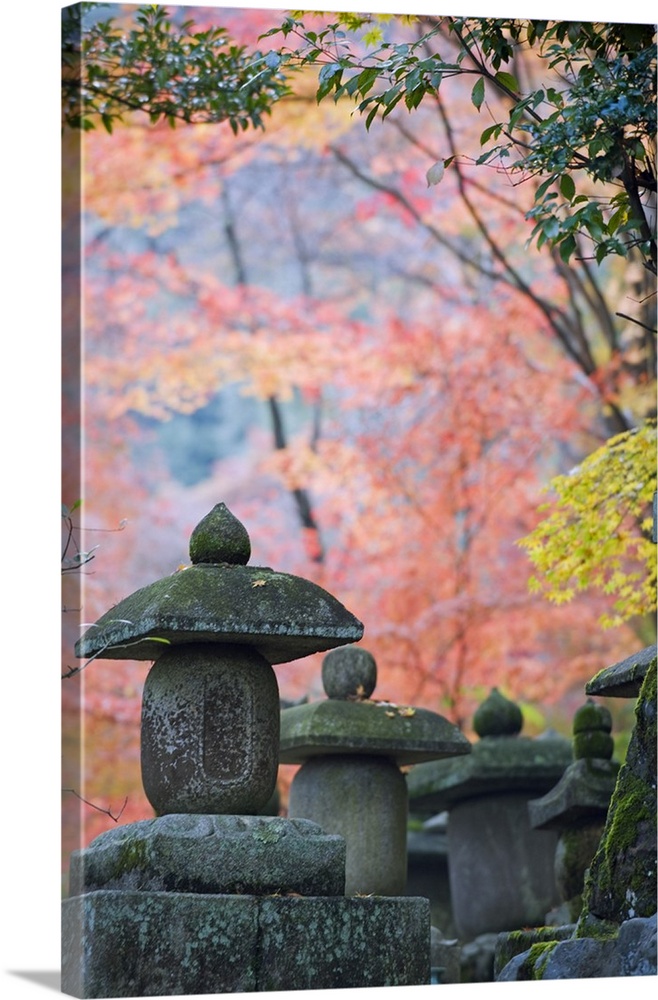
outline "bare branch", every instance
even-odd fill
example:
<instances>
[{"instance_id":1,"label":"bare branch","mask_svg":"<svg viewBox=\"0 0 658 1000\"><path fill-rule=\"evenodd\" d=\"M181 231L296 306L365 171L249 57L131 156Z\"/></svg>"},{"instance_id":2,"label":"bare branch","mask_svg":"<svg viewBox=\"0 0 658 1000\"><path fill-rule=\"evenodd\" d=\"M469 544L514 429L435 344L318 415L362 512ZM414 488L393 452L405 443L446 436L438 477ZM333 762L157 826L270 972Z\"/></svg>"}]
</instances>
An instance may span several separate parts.
<instances>
[{"instance_id":1,"label":"bare branch","mask_svg":"<svg viewBox=\"0 0 658 1000\"><path fill-rule=\"evenodd\" d=\"M77 792L71 788L65 788L61 791L73 794L80 801L94 809L110 817L115 823L118 822L125 809L128 801L128 797L126 797L122 806L117 815L113 814L110 808L103 808L85 799Z\"/></svg>"}]
</instances>

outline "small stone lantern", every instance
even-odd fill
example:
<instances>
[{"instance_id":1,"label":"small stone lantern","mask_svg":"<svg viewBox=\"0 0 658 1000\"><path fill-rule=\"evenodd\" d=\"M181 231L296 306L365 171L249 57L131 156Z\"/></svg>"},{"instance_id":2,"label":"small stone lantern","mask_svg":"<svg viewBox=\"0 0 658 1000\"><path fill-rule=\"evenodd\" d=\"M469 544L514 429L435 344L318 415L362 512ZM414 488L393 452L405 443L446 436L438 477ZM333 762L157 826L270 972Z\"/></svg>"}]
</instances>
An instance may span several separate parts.
<instances>
[{"instance_id":1,"label":"small stone lantern","mask_svg":"<svg viewBox=\"0 0 658 1000\"><path fill-rule=\"evenodd\" d=\"M401 895L405 892L407 868L407 828L408 798L405 780L400 767L434 759L470 753L470 743L456 727L435 712L371 699L377 679L376 661L368 651L352 645L330 651L322 663L322 680L327 699L281 711L280 762L303 764L291 783L288 815L314 820L326 831L344 836L347 846L345 894Z\"/></svg>"},{"instance_id":2,"label":"small stone lantern","mask_svg":"<svg viewBox=\"0 0 658 1000\"><path fill-rule=\"evenodd\" d=\"M345 841L309 820L257 815L275 791L279 749L279 693L272 666L360 639L364 626L327 592L309 581L264 567L249 567L250 545L246 530L221 502L196 527L190 539L191 566L133 593L101 617L76 644L79 657L155 660L144 687L142 719L142 773L145 790L157 816L108 830L71 857L70 897L62 903L62 992L90 998L198 994L423 984L430 981L430 904L424 899L345 899ZM408 944L397 948L400 933Z\"/></svg>"},{"instance_id":3,"label":"small stone lantern","mask_svg":"<svg viewBox=\"0 0 658 1000\"><path fill-rule=\"evenodd\" d=\"M614 742L611 735L612 719L608 709L595 703L591 697L575 714L573 726L573 762L566 770L557 785L541 798L528 802L531 827L540 830L556 830L559 836L555 858L555 875L557 884L567 911L565 923L575 922L580 914L585 873L591 862L600 840L620 765L612 760Z\"/></svg>"},{"instance_id":4,"label":"small stone lantern","mask_svg":"<svg viewBox=\"0 0 658 1000\"><path fill-rule=\"evenodd\" d=\"M473 726L479 737L468 757L421 764L406 776L413 813L429 817L448 810L448 862L454 925L460 941L467 942L484 934L543 924L546 912L559 901L553 870L557 834L553 831L535 831L529 826L528 801L549 790L557 782L572 759L570 740L546 733L535 739L520 736L523 720L520 708L494 688L474 714Z\"/></svg>"}]
</instances>

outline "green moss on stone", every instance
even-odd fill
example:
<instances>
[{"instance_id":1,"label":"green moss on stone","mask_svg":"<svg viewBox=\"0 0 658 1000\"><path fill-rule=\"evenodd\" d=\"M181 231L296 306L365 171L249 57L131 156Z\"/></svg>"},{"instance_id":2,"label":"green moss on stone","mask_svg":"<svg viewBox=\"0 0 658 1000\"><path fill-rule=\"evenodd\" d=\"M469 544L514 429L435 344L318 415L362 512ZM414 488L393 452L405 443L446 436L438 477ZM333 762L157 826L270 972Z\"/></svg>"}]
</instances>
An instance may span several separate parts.
<instances>
[{"instance_id":1,"label":"green moss on stone","mask_svg":"<svg viewBox=\"0 0 658 1000\"><path fill-rule=\"evenodd\" d=\"M473 718L473 727L478 736L510 736L518 734L523 726L523 715L518 705L502 695L497 688L493 688L489 696L477 709Z\"/></svg>"},{"instance_id":2,"label":"green moss on stone","mask_svg":"<svg viewBox=\"0 0 658 1000\"><path fill-rule=\"evenodd\" d=\"M607 921L612 920L619 923L632 916L648 916L655 911L655 856L654 851L656 824L655 756L656 750L656 661L655 657L647 670L636 708L636 723L626 763L620 771L600 844L585 880L584 905L578 932L578 936L592 936L583 929L591 916Z\"/></svg>"},{"instance_id":3,"label":"green moss on stone","mask_svg":"<svg viewBox=\"0 0 658 1000\"><path fill-rule=\"evenodd\" d=\"M143 840L137 840L129 838L119 846L116 858L115 877L118 878L136 869L145 869L149 863L149 852L147 843Z\"/></svg>"},{"instance_id":4,"label":"green moss on stone","mask_svg":"<svg viewBox=\"0 0 658 1000\"><path fill-rule=\"evenodd\" d=\"M543 979L543 973L551 953L560 942L555 940L544 942L538 942L532 945L529 949L524 960L519 968L518 979L523 981L538 980Z\"/></svg>"},{"instance_id":5,"label":"green moss on stone","mask_svg":"<svg viewBox=\"0 0 658 1000\"><path fill-rule=\"evenodd\" d=\"M619 929L619 925L612 921L602 920L583 909L575 930L574 938L590 938L601 941L614 940L618 935Z\"/></svg>"},{"instance_id":6,"label":"green moss on stone","mask_svg":"<svg viewBox=\"0 0 658 1000\"><path fill-rule=\"evenodd\" d=\"M576 734L586 731L593 730L602 730L609 733L612 728L612 719L611 714L608 709L601 705L596 704L591 698L586 703L578 709L574 716L573 733Z\"/></svg>"},{"instance_id":7,"label":"green moss on stone","mask_svg":"<svg viewBox=\"0 0 658 1000\"><path fill-rule=\"evenodd\" d=\"M244 526L228 509L224 503L219 503L202 519L192 532L189 545L190 556L193 563L224 563L246 565L251 555L250 539Z\"/></svg>"}]
</instances>

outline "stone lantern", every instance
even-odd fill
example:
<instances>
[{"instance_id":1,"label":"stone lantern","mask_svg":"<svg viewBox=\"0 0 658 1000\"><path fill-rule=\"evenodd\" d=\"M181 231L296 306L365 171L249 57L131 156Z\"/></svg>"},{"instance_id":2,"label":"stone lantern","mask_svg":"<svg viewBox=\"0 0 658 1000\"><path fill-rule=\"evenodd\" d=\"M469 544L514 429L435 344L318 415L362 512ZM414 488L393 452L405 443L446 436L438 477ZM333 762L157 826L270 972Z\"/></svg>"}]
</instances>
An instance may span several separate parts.
<instances>
[{"instance_id":1,"label":"stone lantern","mask_svg":"<svg viewBox=\"0 0 658 1000\"><path fill-rule=\"evenodd\" d=\"M611 733L612 719L608 709L590 699L575 713L573 727L573 761L566 770L557 785L541 798L528 802L531 827L541 830L555 830L558 834L555 861L556 882L567 910L567 923L575 922L580 914L585 873L591 862L601 838L610 801L616 782L619 766L612 758L614 743Z\"/></svg>"},{"instance_id":2,"label":"stone lantern","mask_svg":"<svg viewBox=\"0 0 658 1000\"><path fill-rule=\"evenodd\" d=\"M528 801L553 788L572 759L569 739L547 733L535 739L520 736L523 720L520 708L494 688L474 714L473 726L479 738L468 757L421 764L406 776L413 813L429 817L448 810L448 863L454 926L460 940L467 943L480 935L542 924L547 911L560 901L553 872L557 835L554 831L534 831L529 824Z\"/></svg>"},{"instance_id":3,"label":"stone lantern","mask_svg":"<svg viewBox=\"0 0 658 1000\"><path fill-rule=\"evenodd\" d=\"M327 699L287 709L281 712L280 762L303 764L290 784L289 816L310 818L327 831L344 836L347 846L345 894L401 895L406 891L408 790L400 766L470 753L470 743L453 724L434 712L372 699L377 677L376 661L366 649L349 645L326 654L322 667L322 680Z\"/></svg>"},{"instance_id":4,"label":"stone lantern","mask_svg":"<svg viewBox=\"0 0 658 1000\"><path fill-rule=\"evenodd\" d=\"M101 617L76 644L80 658L155 660L144 686L141 747L143 786L157 816L108 830L71 858L70 897L62 902L62 991L80 997L120 997L423 984L430 977L429 906L426 900L345 900L345 841L308 820L257 815L275 790L279 749L279 691L272 666L360 639L364 627L332 595L310 582L269 568L247 566L251 544L243 526L221 502L195 527L190 540L191 566L133 593ZM401 926L411 944L403 951L393 945Z\"/></svg>"}]
</instances>

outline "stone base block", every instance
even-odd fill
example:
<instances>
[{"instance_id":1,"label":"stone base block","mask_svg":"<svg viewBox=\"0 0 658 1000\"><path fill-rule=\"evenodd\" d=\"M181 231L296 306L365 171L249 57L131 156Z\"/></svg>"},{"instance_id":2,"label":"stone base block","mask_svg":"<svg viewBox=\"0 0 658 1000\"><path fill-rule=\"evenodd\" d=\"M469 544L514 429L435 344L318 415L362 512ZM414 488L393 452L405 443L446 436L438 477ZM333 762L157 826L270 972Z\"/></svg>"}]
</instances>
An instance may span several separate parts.
<instances>
[{"instance_id":1,"label":"stone base block","mask_svg":"<svg viewBox=\"0 0 658 1000\"><path fill-rule=\"evenodd\" d=\"M430 901L419 897L269 897L102 890L64 900L62 924L62 992L80 998L113 998L244 992L421 985L430 983Z\"/></svg>"},{"instance_id":2,"label":"stone base block","mask_svg":"<svg viewBox=\"0 0 658 1000\"><path fill-rule=\"evenodd\" d=\"M311 820L274 817L172 814L118 826L99 835L87 848L71 853L70 896L104 889L113 890L240 895L262 895L293 891L305 896L344 896L346 845L341 837L327 834Z\"/></svg>"}]
</instances>

